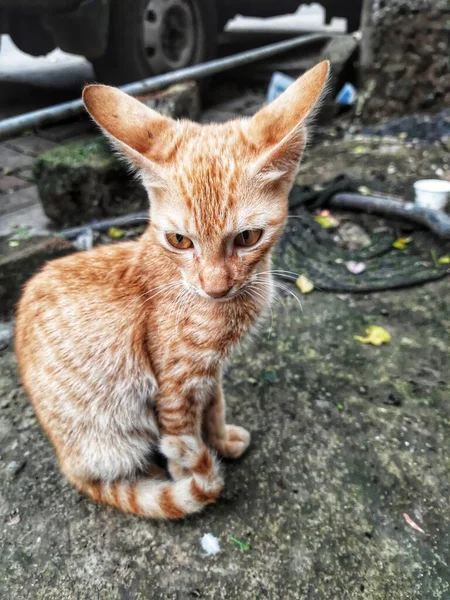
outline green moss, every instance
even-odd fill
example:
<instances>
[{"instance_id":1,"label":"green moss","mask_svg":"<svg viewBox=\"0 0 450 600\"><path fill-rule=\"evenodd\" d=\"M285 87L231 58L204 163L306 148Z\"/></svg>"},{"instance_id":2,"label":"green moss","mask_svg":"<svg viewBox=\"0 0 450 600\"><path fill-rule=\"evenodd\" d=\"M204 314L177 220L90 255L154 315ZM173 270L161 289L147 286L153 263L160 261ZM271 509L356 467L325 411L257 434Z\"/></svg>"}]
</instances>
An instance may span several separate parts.
<instances>
[{"instance_id":1,"label":"green moss","mask_svg":"<svg viewBox=\"0 0 450 600\"><path fill-rule=\"evenodd\" d=\"M60 146L42 154L36 162L37 175L38 176L43 163L53 167L60 166L73 167L78 166L82 167L84 166L107 167L118 161L105 139L101 136L87 140L84 140L65 145Z\"/></svg>"}]
</instances>

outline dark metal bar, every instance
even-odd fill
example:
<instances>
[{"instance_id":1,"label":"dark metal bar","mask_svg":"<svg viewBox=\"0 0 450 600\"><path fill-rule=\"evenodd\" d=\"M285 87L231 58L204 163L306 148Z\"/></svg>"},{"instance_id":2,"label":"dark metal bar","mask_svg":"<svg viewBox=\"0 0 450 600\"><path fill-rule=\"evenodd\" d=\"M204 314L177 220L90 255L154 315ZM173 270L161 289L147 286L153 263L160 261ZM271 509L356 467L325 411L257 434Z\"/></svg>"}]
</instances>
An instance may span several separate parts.
<instances>
[{"instance_id":1,"label":"dark metal bar","mask_svg":"<svg viewBox=\"0 0 450 600\"><path fill-rule=\"evenodd\" d=\"M135 213L130 213L130 214L93 221L90 223L62 230L57 234L67 239L75 239L81 234L90 229L94 231L106 231L111 227L115 227L146 224L148 223L149 216L149 212L139 212Z\"/></svg>"},{"instance_id":2,"label":"dark metal bar","mask_svg":"<svg viewBox=\"0 0 450 600\"><path fill-rule=\"evenodd\" d=\"M318 41L329 39L330 34L311 34L275 43L269 45L189 67L140 81L124 85L120 89L133 96L160 90L168 86L194 79L198 79L210 76L220 72L247 64ZM5 119L0 122L0 139L10 137L30 128L48 126L63 119L77 116L83 109L83 104L80 98L72 101Z\"/></svg>"}]
</instances>

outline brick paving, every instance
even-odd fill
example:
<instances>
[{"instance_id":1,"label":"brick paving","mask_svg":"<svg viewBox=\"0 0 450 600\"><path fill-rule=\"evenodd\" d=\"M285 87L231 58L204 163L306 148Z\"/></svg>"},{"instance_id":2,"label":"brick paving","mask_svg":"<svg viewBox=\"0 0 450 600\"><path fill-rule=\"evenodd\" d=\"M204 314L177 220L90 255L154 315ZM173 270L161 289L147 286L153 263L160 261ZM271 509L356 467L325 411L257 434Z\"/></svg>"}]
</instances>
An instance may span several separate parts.
<instances>
[{"instance_id":1,"label":"brick paving","mask_svg":"<svg viewBox=\"0 0 450 600\"><path fill-rule=\"evenodd\" d=\"M8 148L10 148L15 151L32 157L35 157L44 152L51 149L57 145L57 143L43 138L36 135L29 135L16 138L6 141L4 145Z\"/></svg>"},{"instance_id":2,"label":"brick paving","mask_svg":"<svg viewBox=\"0 0 450 600\"><path fill-rule=\"evenodd\" d=\"M27 186L28 182L25 180L14 175L6 175L0 178L0 194L8 194L15 191ZM0 209L1 212L1 206Z\"/></svg>"},{"instance_id":3,"label":"brick paving","mask_svg":"<svg viewBox=\"0 0 450 600\"><path fill-rule=\"evenodd\" d=\"M12 234L17 227L27 227L34 231L46 231L51 225L42 208L36 186L33 183L33 166L36 156L58 145L62 145L91 137L96 131L95 126L86 119L73 122L60 124L31 134L18 137L0 143L0 236ZM255 113L264 101L264 96L252 92L235 97L204 110L200 118L201 123L224 122L242 116L249 116Z\"/></svg>"}]
</instances>

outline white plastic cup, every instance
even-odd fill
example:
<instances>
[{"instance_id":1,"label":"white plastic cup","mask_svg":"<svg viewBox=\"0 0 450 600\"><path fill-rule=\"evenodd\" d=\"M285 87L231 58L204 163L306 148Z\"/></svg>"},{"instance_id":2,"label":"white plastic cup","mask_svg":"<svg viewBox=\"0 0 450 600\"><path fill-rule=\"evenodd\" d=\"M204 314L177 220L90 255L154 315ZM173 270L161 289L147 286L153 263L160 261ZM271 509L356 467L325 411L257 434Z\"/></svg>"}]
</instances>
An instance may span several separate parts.
<instances>
[{"instance_id":1,"label":"white plastic cup","mask_svg":"<svg viewBox=\"0 0 450 600\"><path fill-rule=\"evenodd\" d=\"M450 195L450 181L435 179L418 180L414 183L415 197L415 203L419 206L436 210L443 210L448 202Z\"/></svg>"}]
</instances>

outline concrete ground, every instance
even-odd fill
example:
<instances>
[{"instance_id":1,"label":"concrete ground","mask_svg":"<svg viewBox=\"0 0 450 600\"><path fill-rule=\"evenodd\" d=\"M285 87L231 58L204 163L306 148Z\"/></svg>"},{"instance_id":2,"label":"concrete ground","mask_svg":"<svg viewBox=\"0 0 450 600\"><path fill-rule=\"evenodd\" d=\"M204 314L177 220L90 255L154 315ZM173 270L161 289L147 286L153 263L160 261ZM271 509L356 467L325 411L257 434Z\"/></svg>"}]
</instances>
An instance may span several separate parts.
<instances>
[{"instance_id":1,"label":"concrete ground","mask_svg":"<svg viewBox=\"0 0 450 600\"><path fill-rule=\"evenodd\" d=\"M448 508L450 488L450 380L449 375L450 279L409 290L372 295L342 296L314 292L302 300L303 310L289 297L275 303L272 322L236 355L224 380L231 421L249 427L253 436L250 450L241 461L226 464L226 488L221 500L200 515L180 523L150 523L92 503L79 495L60 475L52 448L39 427L21 387L12 348L2 350L0 366L1 514L0 597L25 600L160 599L338 599L443 600L450 598L450 518ZM392 335L392 342L377 348L353 340L371 324L383 325ZM199 538L210 532L220 540L221 552L215 556L203 557ZM246 552L229 540L233 536L250 546ZM417 531L408 524L406 514L424 531Z\"/></svg>"}]
</instances>

